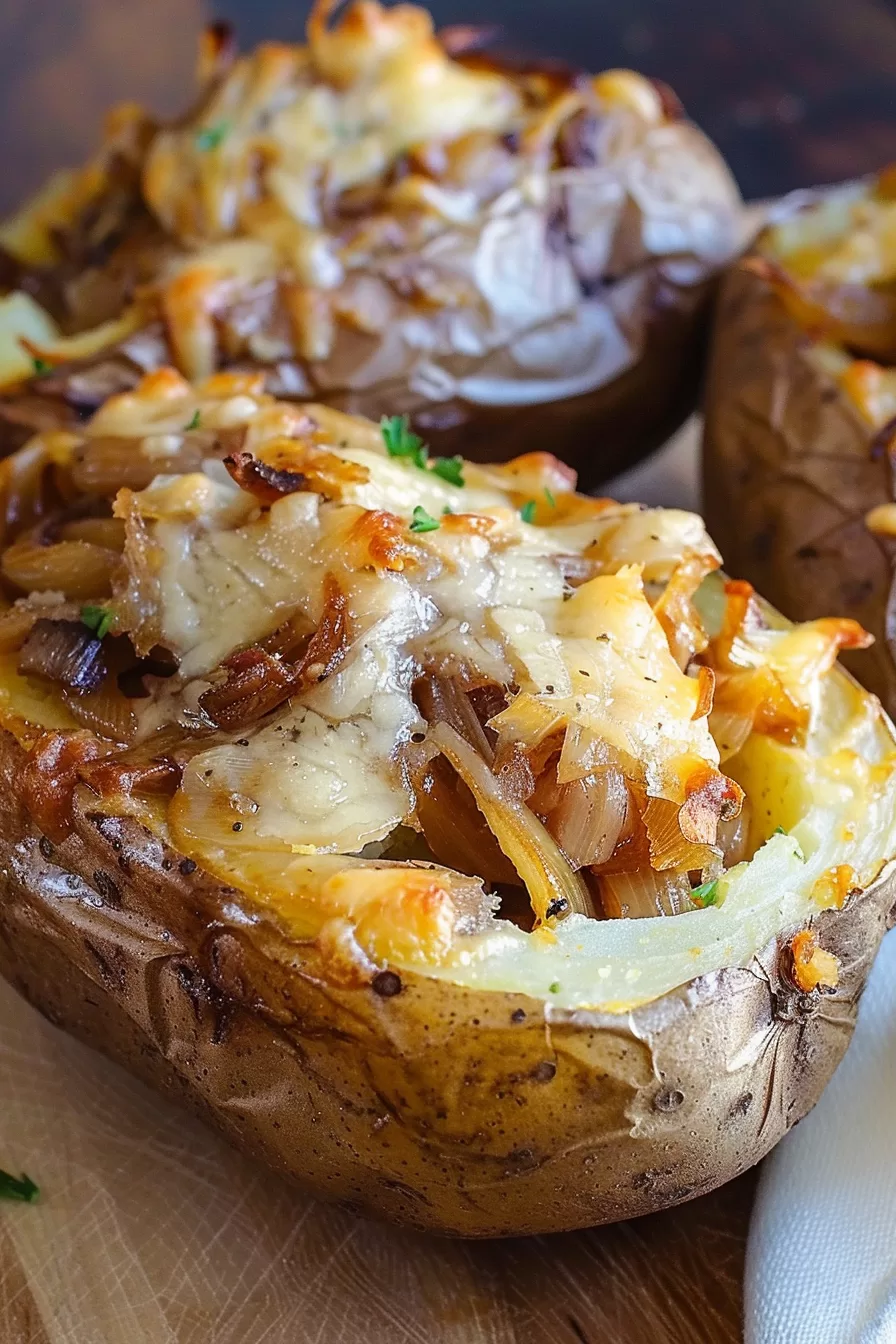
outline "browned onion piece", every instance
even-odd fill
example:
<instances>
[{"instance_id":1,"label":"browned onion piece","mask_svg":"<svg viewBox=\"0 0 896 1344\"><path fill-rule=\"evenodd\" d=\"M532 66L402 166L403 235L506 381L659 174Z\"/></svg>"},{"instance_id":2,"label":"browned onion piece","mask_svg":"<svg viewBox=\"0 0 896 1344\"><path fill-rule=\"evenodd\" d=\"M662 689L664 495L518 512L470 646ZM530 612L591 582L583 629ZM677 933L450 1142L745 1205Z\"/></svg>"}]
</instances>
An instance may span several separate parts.
<instances>
[{"instance_id":1,"label":"browned onion piece","mask_svg":"<svg viewBox=\"0 0 896 1344\"><path fill-rule=\"evenodd\" d=\"M63 700L74 718L83 726L103 738L126 745L132 743L137 731L137 719L128 700L119 688L114 677L107 677L94 690L80 691L67 688L63 691Z\"/></svg>"},{"instance_id":2,"label":"browned onion piece","mask_svg":"<svg viewBox=\"0 0 896 1344\"><path fill-rule=\"evenodd\" d=\"M670 874L658 872L647 866L636 871L601 876L599 881L601 900L605 914L610 918L644 918L658 915L674 915L694 908L690 897L691 887L687 874Z\"/></svg>"},{"instance_id":3,"label":"browned onion piece","mask_svg":"<svg viewBox=\"0 0 896 1344\"><path fill-rule=\"evenodd\" d=\"M77 453L70 467L71 478L77 490L85 494L112 498L122 487L137 491L147 488L155 476L163 472L183 473L200 470L203 457L208 455L194 436L186 436L180 449L174 454L161 458L155 458L144 452L139 439L125 437L105 436L89 440Z\"/></svg>"},{"instance_id":4,"label":"browned onion piece","mask_svg":"<svg viewBox=\"0 0 896 1344\"><path fill-rule=\"evenodd\" d=\"M241 451L223 458L224 465L231 477L238 486L263 504L270 504L283 496L308 488L308 478L304 473L283 468L278 468L255 457L250 452Z\"/></svg>"},{"instance_id":5,"label":"browned onion piece","mask_svg":"<svg viewBox=\"0 0 896 1344\"><path fill-rule=\"evenodd\" d=\"M547 825L575 869L605 863L612 854L622 831L628 804L628 788L620 770L606 769L560 786L560 799L547 818Z\"/></svg>"},{"instance_id":6,"label":"browned onion piece","mask_svg":"<svg viewBox=\"0 0 896 1344\"><path fill-rule=\"evenodd\" d=\"M41 618L35 622L20 651L18 669L22 674L40 676L71 688L86 691L94 690L101 682L107 670L102 651L102 642L80 621L56 620Z\"/></svg>"},{"instance_id":7,"label":"browned onion piece","mask_svg":"<svg viewBox=\"0 0 896 1344\"><path fill-rule=\"evenodd\" d=\"M116 551L81 540L61 541L42 546L32 534L27 534L3 552L0 568L4 577L8 582L24 592L60 591L69 599L86 600L107 596L111 591L111 576L121 557Z\"/></svg>"},{"instance_id":8,"label":"browned onion piece","mask_svg":"<svg viewBox=\"0 0 896 1344\"><path fill-rule=\"evenodd\" d=\"M472 876L477 876L492 884L522 885L513 865L500 848L472 794L447 761L441 757L434 760L423 776L416 793L416 813L428 846L435 858L449 867Z\"/></svg>"},{"instance_id":9,"label":"browned onion piece","mask_svg":"<svg viewBox=\"0 0 896 1344\"><path fill-rule=\"evenodd\" d=\"M449 760L472 793L495 839L526 885L532 907L539 923L574 911L587 915L592 913L588 888L573 870L553 838L536 816L524 805L507 797L488 765L470 744L448 722L439 722L430 729L429 736Z\"/></svg>"},{"instance_id":10,"label":"browned onion piece","mask_svg":"<svg viewBox=\"0 0 896 1344\"><path fill-rule=\"evenodd\" d=\"M119 518L90 517L68 521L61 524L56 534L59 541L81 541L113 551L122 552L125 544L125 525Z\"/></svg>"},{"instance_id":11,"label":"browned onion piece","mask_svg":"<svg viewBox=\"0 0 896 1344\"><path fill-rule=\"evenodd\" d=\"M80 778L91 789L104 797L122 795L126 797L135 792L157 794L173 794L179 784L183 771L182 765L168 757L156 757L147 761L125 760L117 757L105 758L80 766L78 773Z\"/></svg>"},{"instance_id":12,"label":"browned onion piece","mask_svg":"<svg viewBox=\"0 0 896 1344\"><path fill-rule=\"evenodd\" d=\"M643 818L649 840L650 866L659 871L701 869L708 865L717 855L712 847L715 837L716 825L712 826L712 839L707 841L696 841L683 833L682 824L683 805L663 798L648 797L643 813Z\"/></svg>"},{"instance_id":13,"label":"browned onion piece","mask_svg":"<svg viewBox=\"0 0 896 1344\"><path fill-rule=\"evenodd\" d=\"M301 684L294 667L255 647L241 651L227 660L228 677L226 681L211 688L200 697L200 706L209 719L219 727L230 730L242 727L270 712L285 701Z\"/></svg>"},{"instance_id":14,"label":"browned onion piece","mask_svg":"<svg viewBox=\"0 0 896 1344\"><path fill-rule=\"evenodd\" d=\"M449 724L490 764L494 756L492 744L468 695L450 678L428 673L416 680L414 687L414 699L422 715L430 725L442 722Z\"/></svg>"}]
</instances>

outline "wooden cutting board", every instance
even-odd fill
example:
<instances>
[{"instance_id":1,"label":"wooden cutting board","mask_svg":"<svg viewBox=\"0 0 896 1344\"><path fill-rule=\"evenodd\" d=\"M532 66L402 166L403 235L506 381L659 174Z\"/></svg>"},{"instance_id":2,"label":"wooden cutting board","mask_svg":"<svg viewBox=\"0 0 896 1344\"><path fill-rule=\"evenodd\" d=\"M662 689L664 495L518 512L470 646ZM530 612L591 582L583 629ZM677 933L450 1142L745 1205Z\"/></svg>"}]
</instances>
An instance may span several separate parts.
<instances>
[{"instance_id":1,"label":"wooden cutting board","mask_svg":"<svg viewBox=\"0 0 896 1344\"><path fill-rule=\"evenodd\" d=\"M727 1344L739 1340L744 1244L753 1185L751 1176L676 1210L617 1226L548 1238L472 1243L431 1238L373 1224L305 1198L238 1156L202 1125L46 1023L0 983L0 1154L2 1165L25 1171L42 1186L40 1203L0 1208L0 1344L406 1344Z\"/></svg>"},{"instance_id":2,"label":"wooden cutting board","mask_svg":"<svg viewBox=\"0 0 896 1344\"><path fill-rule=\"evenodd\" d=\"M36 1206L0 1204L0 1344L395 1344L731 1344L740 1339L744 1248L755 1179L749 1175L715 1193L669 1212L611 1227L555 1237L472 1243L436 1239L376 1225L308 1199L239 1157L199 1123L49 1025L0 981L0 1167L29 1174L42 1188ZM692 423L663 452L615 485L618 496L692 507L696 504L696 425Z\"/></svg>"}]
</instances>

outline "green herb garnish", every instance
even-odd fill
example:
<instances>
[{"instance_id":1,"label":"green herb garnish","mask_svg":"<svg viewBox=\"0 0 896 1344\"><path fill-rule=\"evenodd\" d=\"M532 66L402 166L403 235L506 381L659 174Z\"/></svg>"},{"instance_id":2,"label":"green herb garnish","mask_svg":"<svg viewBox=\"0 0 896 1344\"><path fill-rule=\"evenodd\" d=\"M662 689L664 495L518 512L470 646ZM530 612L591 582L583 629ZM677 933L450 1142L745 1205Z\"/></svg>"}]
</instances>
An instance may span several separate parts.
<instances>
[{"instance_id":1,"label":"green herb garnish","mask_svg":"<svg viewBox=\"0 0 896 1344\"><path fill-rule=\"evenodd\" d=\"M773 834L786 834L785 829L779 825L774 830Z\"/></svg>"},{"instance_id":2,"label":"green herb garnish","mask_svg":"<svg viewBox=\"0 0 896 1344\"><path fill-rule=\"evenodd\" d=\"M34 375L41 375L46 374L52 371L52 364L39 357L34 356L32 360Z\"/></svg>"},{"instance_id":3,"label":"green herb garnish","mask_svg":"<svg viewBox=\"0 0 896 1344\"><path fill-rule=\"evenodd\" d=\"M536 504L535 500L529 500L520 508L519 513L523 522L527 524L532 524L535 516L536 508Z\"/></svg>"},{"instance_id":4,"label":"green herb garnish","mask_svg":"<svg viewBox=\"0 0 896 1344\"><path fill-rule=\"evenodd\" d=\"M34 1203L39 1195L39 1188L24 1172L19 1180L0 1169L0 1199L5 1199L29 1203Z\"/></svg>"},{"instance_id":5,"label":"green herb garnish","mask_svg":"<svg viewBox=\"0 0 896 1344\"><path fill-rule=\"evenodd\" d=\"M436 530L441 526L440 522L431 516L422 506L419 505L414 507L412 518L410 525L410 531L417 533L424 533Z\"/></svg>"},{"instance_id":6,"label":"green herb garnish","mask_svg":"<svg viewBox=\"0 0 896 1344\"><path fill-rule=\"evenodd\" d=\"M200 410L197 408L188 424L183 427L185 432L194 430L198 428L200 423Z\"/></svg>"},{"instance_id":7,"label":"green herb garnish","mask_svg":"<svg viewBox=\"0 0 896 1344\"><path fill-rule=\"evenodd\" d=\"M703 908L716 904L718 896L718 891L719 879L704 883L692 889L690 894L692 900L698 907Z\"/></svg>"},{"instance_id":8,"label":"green herb garnish","mask_svg":"<svg viewBox=\"0 0 896 1344\"><path fill-rule=\"evenodd\" d=\"M219 147L231 128L227 121L223 121L198 131L195 138L196 148L203 152L211 151Z\"/></svg>"},{"instance_id":9,"label":"green herb garnish","mask_svg":"<svg viewBox=\"0 0 896 1344\"><path fill-rule=\"evenodd\" d=\"M556 508L556 499L551 490L546 486L544 490L544 495L547 503L550 508Z\"/></svg>"},{"instance_id":10,"label":"green herb garnish","mask_svg":"<svg viewBox=\"0 0 896 1344\"><path fill-rule=\"evenodd\" d=\"M410 429L408 416L392 416L381 420L381 432L389 457L408 458L419 468L425 470L427 462L426 448L422 439Z\"/></svg>"},{"instance_id":11,"label":"green herb garnish","mask_svg":"<svg viewBox=\"0 0 896 1344\"><path fill-rule=\"evenodd\" d=\"M549 992L553 994L559 993L561 986L559 981L553 981L549 987Z\"/></svg>"},{"instance_id":12,"label":"green herb garnish","mask_svg":"<svg viewBox=\"0 0 896 1344\"><path fill-rule=\"evenodd\" d=\"M450 484L461 488L465 484L463 474L463 459L458 455L450 457L438 457L432 460L429 469L434 474Z\"/></svg>"},{"instance_id":13,"label":"green herb garnish","mask_svg":"<svg viewBox=\"0 0 896 1344\"><path fill-rule=\"evenodd\" d=\"M109 632L115 620L115 614L113 610L102 606L92 605L84 605L81 610L81 620L101 641Z\"/></svg>"}]
</instances>

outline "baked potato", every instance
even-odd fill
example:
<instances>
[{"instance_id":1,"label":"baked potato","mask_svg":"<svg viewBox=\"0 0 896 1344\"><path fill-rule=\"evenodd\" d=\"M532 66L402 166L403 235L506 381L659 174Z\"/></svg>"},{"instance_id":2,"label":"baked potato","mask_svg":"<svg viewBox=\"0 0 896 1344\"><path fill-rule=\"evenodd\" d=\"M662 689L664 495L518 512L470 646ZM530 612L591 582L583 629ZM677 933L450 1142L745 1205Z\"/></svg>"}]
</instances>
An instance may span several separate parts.
<instances>
[{"instance_id":1,"label":"baked potato","mask_svg":"<svg viewBox=\"0 0 896 1344\"><path fill-rule=\"evenodd\" d=\"M858 658L845 656L854 673L881 698L889 713L896 713L896 636L893 623L896 526L891 455L896 419L896 171L888 170L872 181L797 197L781 206L750 254L726 276L719 300L706 397L703 460L705 509L708 524L732 570L749 578L788 616L802 621L832 611L854 616L876 637L872 650Z\"/></svg>"},{"instance_id":2,"label":"baked potato","mask_svg":"<svg viewBox=\"0 0 896 1344\"><path fill-rule=\"evenodd\" d=\"M317 0L304 47L268 43L241 57L221 24L207 31L200 55L198 101L180 121L160 126L134 106L115 111L101 152L84 171L59 177L0 230L7 296L0 308L0 385L28 383L6 406L7 433L70 422L154 367L169 363L194 380L224 368L265 368L269 391L372 416L405 412L441 453L497 460L549 443L593 481L610 475L667 437L695 404L711 278L739 245L740 197L724 163L665 88L629 71L612 70L592 78L558 68L515 66L470 50L476 31L451 29L437 37L425 10L359 0L331 27L332 0Z\"/></svg>"},{"instance_id":3,"label":"baked potato","mask_svg":"<svg viewBox=\"0 0 896 1344\"><path fill-rule=\"evenodd\" d=\"M47 431L0 465L4 528L0 570L9 601L0 616L0 971L52 1020L196 1108L242 1148L321 1195L420 1228L471 1236L550 1232L641 1214L709 1190L755 1162L812 1106L845 1049L865 976L892 907L896 822L894 734L878 703L835 666L838 649L864 647L869 637L849 618L789 626L741 583L719 578L717 553L696 515L582 497L570 469L544 452L494 466L432 456L400 416L375 424L326 407L275 401L258 375L220 373L193 387L170 368L109 399L78 432Z\"/></svg>"}]
</instances>

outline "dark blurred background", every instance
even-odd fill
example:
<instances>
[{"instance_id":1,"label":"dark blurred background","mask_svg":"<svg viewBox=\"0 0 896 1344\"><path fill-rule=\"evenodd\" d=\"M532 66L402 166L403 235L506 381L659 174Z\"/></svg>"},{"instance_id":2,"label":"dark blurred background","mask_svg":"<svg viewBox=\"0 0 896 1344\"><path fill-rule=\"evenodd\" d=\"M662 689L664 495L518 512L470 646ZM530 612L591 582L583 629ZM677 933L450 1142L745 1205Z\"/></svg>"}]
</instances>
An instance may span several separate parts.
<instances>
[{"instance_id":1,"label":"dark blurred background","mask_svg":"<svg viewBox=\"0 0 896 1344\"><path fill-rule=\"evenodd\" d=\"M896 158L896 0L431 0L437 23L500 23L505 45L521 52L551 54L592 70L627 64L664 79L676 89L690 115L704 127L726 154L747 197L755 198L864 173ZM222 0L210 6L191 0L0 0L0 123L3 127L0 209L9 208L54 166L77 161L95 141L103 107L128 96L169 113L188 101L195 36L204 17L226 18L234 24L244 46L266 37L300 39L309 5L295 0Z\"/></svg>"}]
</instances>

